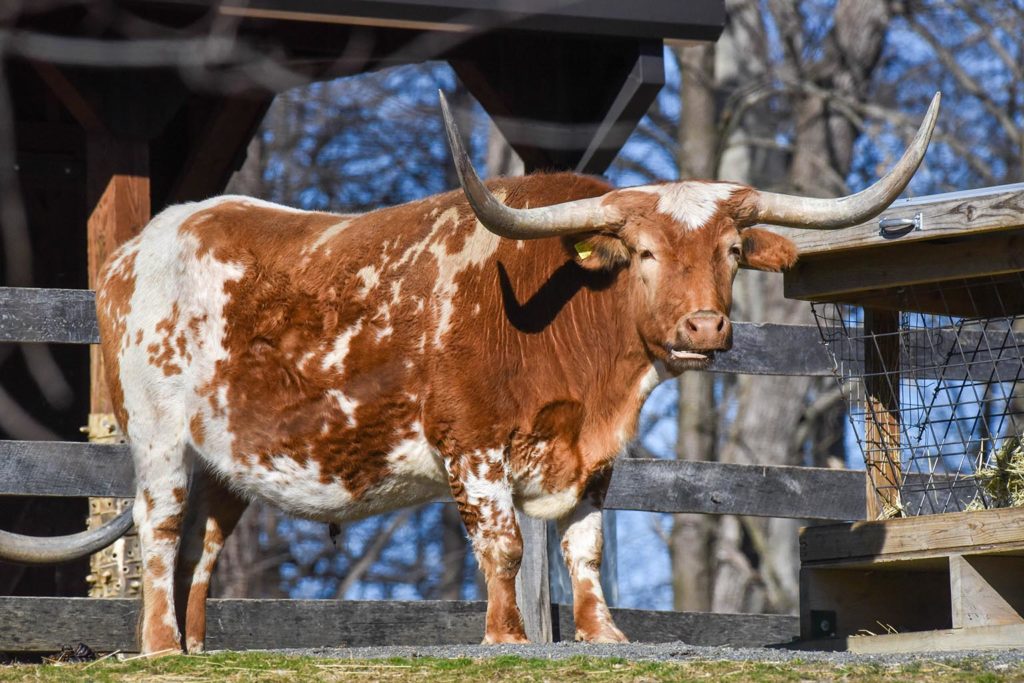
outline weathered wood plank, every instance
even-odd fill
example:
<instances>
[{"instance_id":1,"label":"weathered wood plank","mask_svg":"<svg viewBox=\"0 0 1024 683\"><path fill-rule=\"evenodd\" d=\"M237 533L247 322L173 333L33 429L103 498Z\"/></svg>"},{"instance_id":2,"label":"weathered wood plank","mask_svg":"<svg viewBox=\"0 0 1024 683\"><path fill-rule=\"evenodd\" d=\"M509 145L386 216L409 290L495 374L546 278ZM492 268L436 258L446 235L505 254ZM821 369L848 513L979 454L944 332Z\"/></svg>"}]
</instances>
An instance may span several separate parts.
<instances>
[{"instance_id":1,"label":"weathered wood plank","mask_svg":"<svg viewBox=\"0 0 1024 683\"><path fill-rule=\"evenodd\" d=\"M93 292L86 290L0 288L0 341L72 343L98 343L98 330L96 325ZM817 328L810 325L783 325L736 322L734 326L734 349L717 355L710 369L714 372L745 374L789 374L826 377L832 373L832 363L821 341ZM950 348L957 348L954 331L946 330L937 338L933 333L927 342L936 346L940 355ZM981 373L986 373L988 360L982 348L966 359ZM961 338L960 346L969 350L977 346L972 337ZM1000 362L1004 364L1018 363L1020 359L1004 357ZM954 367L948 377L958 376ZM852 335L860 334L859 330L851 330ZM911 337L909 343L919 343Z\"/></svg>"},{"instance_id":2,"label":"weathered wood plank","mask_svg":"<svg viewBox=\"0 0 1024 683\"><path fill-rule=\"evenodd\" d=\"M473 601L350 601L314 600L209 600L207 648L234 650L273 648L406 645L475 644L483 638L486 603ZM84 642L97 651L134 651L139 602L127 599L0 597L0 651L56 651L61 645ZM614 619L631 639L648 642L669 642L679 640L696 645L762 645L789 641L798 633L797 617L774 615L718 614L661 612L613 608ZM558 618L563 640L573 640L572 608L557 606Z\"/></svg>"},{"instance_id":3,"label":"weathered wood plank","mask_svg":"<svg viewBox=\"0 0 1024 683\"><path fill-rule=\"evenodd\" d=\"M605 504L610 509L645 510L659 512L688 512L834 520L861 519L865 512L864 472L818 468L741 465L718 463L623 458L616 462Z\"/></svg>"},{"instance_id":4,"label":"weathered wood plank","mask_svg":"<svg viewBox=\"0 0 1024 683\"><path fill-rule=\"evenodd\" d=\"M64 442L0 441L0 496L15 495L87 497L92 496L131 497L135 495L133 467L128 447L123 445Z\"/></svg>"},{"instance_id":5,"label":"weathered wood plank","mask_svg":"<svg viewBox=\"0 0 1024 683\"><path fill-rule=\"evenodd\" d=\"M878 309L894 311L911 311L942 316L980 318L1000 318L1024 312L1024 272L1015 272L998 276L989 276L967 280L945 281L895 287L883 287L867 291L843 294L841 299L847 303Z\"/></svg>"},{"instance_id":6,"label":"weathered wood plank","mask_svg":"<svg viewBox=\"0 0 1024 683\"><path fill-rule=\"evenodd\" d=\"M94 293L90 290L15 288L0 287L0 342L99 343L99 334L96 320Z\"/></svg>"},{"instance_id":7,"label":"weathered wood plank","mask_svg":"<svg viewBox=\"0 0 1024 683\"><path fill-rule=\"evenodd\" d=\"M613 608L611 610L615 623L632 642L670 642L681 641L691 645L714 646L753 647L786 643L797 637L799 632L799 617L784 615L730 614L659 611ZM559 626L562 640L572 640L575 630L571 606L558 605Z\"/></svg>"},{"instance_id":8,"label":"weathered wood plank","mask_svg":"<svg viewBox=\"0 0 1024 683\"><path fill-rule=\"evenodd\" d=\"M864 510L863 471L835 470L812 468L693 463L645 458L619 458L606 501L608 509L650 510L660 512L693 512L715 514L742 514L830 520L860 519ZM128 446L69 442L40 442L0 441L0 495L75 496L134 496L133 468ZM922 505L924 477L911 473L906 476L905 504L930 511L934 506Z\"/></svg>"},{"instance_id":9,"label":"weathered wood plank","mask_svg":"<svg viewBox=\"0 0 1024 683\"><path fill-rule=\"evenodd\" d=\"M900 319L898 313L864 309L864 335L863 343L865 360L864 437L864 451L866 475L865 483L867 500L866 519L876 519L893 516L903 509L901 504L902 466L900 444L900 378L899 374L900 350Z\"/></svg>"},{"instance_id":10,"label":"weathered wood plank","mask_svg":"<svg viewBox=\"0 0 1024 683\"><path fill-rule=\"evenodd\" d=\"M442 602L298 600L209 600L207 649L240 649L425 644L478 644L483 638L486 603L463 601ZM44 651L57 649L61 645L81 641L100 651L135 650L139 601L127 599L40 598L0 597L0 651Z\"/></svg>"},{"instance_id":11,"label":"weathered wood plank","mask_svg":"<svg viewBox=\"0 0 1024 683\"><path fill-rule=\"evenodd\" d=\"M34 289L24 288L0 288L0 341L72 343L98 343L99 337L95 316L94 292L87 290ZM711 370L716 372L752 374L787 374L823 376L831 374L831 364L821 342L816 327L807 325L780 325L737 322L734 326L734 349L717 356Z\"/></svg>"},{"instance_id":12,"label":"weathered wood plank","mask_svg":"<svg viewBox=\"0 0 1024 683\"><path fill-rule=\"evenodd\" d=\"M843 230L821 231L793 229L770 226L771 230L787 236L798 246L802 258L821 254L873 247L886 244L920 242L939 238L1004 230L1024 226L1024 183L1019 183L968 191L897 200L879 217ZM924 229L893 238L880 237L878 225L881 218L912 218L918 212L922 213Z\"/></svg>"},{"instance_id":13,"label":"weathered wood plank","mask_svg":"<svg viewBox=\"0 0 1024 683\"><path fill-rule=\"evenodd\" d=\"M1019 649L1024 641L1024 624L1014 624L916 632L875 635L852 636L843 638L802 641L791 645L794 649L847 651L852 653L865 654L977 651L1007 649Z\"/></svg>"},{"instance_id":14,"label":"weathered wood plank","mask_svg":"<svg viewBox=\"0 0 1024 683\"><path fill-rule=\"evenodd\" d=\"M966 236L961 239L890 244L870 250L822 254L818 257L802 259L784 275L785 297L808 300L846 300L852 295L881 288L892 289L925 283L946 282L1018 272L1024 269L1022 250L1024 235L1020 229L999 234Z\"/></svg>"},{"instance_id":15,"label":"weathered wood plank","mask_svg":"<svg viewBox=\"0 0 1024 683\"><path fill-rule=\"evenodd\" d=\"M855 484L863 481L864 472L791 467L770 467L628 458L621 458L617 463L606 501L608 509L646 509L662 512L696 512L845 520L861 518L864 507L863 487ZM83 496L134 496L133 471L128 446L65 442L0 441L0 495Z\"/></svg>"},{"instance_id":16,"label":"weathered wood plank","mask_svg":"<svg viewBox=\"0 0 1024 683\"><path fill-rule=\"evenodd\" d=\"M800 542L801 560L803 564L816 563L885 562L894 560L935 557L993 551L1024 552L1024 508L1010 508L945 514L809 527L801 529Z\"/></svg>"},{"instance_id":17,"label":"weathered wood plank","mask_svg":"<svg viewBox=\"0 0 1024 683\"><path fill-rule=\"evenodd\" d=\"M1024 623L1024 585L1019 581L1024 565L1024 558L1008 556L974 556L954 555L949 558L949 587L951 595L952 627L959 628Z\"/></svg>"},{"instance_id":18,"label":"weathered wood plank","mask_svg":"<svg viewBox=\"0 0 1024 683\"><path fill-rule=\"evenodd\" d=\"M810 325L787 325L737 322L733 324L734 343L731 351L716 354L709 371L734 374L773 375L830 376L834 367L823 344L817 327Z\"/></svg>"},{"instance_id":19,"label":"weathered wood plank","mask_svg":"<svg viewBox=\"0 0 1024 683\"><path fill-rule=\"evenodd\" d=\"M525 631L531 642L546 643L552 642L553 634L550 610L546 608L550 603L548 543L548 526L546 520L536 519L517 511L516 515L523 541L523 556L519 572L516 577L517 602L523 618Z\"/></svg>"}]
</instances>

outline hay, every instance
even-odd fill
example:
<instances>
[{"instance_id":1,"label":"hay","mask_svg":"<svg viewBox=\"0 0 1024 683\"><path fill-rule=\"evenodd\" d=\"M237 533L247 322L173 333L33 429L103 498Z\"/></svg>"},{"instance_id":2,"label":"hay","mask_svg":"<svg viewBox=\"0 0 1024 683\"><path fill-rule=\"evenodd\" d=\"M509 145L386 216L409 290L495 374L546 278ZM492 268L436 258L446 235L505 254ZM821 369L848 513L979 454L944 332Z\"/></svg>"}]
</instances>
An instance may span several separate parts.
<instances>
[{"instance_id":1,"label":"hay","mask_svg":"<svg viewBox=\"0 0 1024 683\"><path fill-rule=\"evenodd\" d=\"M979 480L980 491L973 501L965 508L969 511L996 508L1024 507L1024 443L1019 435L1006 439L979 468L971 477Z\"/></svg>"}]
</instances>

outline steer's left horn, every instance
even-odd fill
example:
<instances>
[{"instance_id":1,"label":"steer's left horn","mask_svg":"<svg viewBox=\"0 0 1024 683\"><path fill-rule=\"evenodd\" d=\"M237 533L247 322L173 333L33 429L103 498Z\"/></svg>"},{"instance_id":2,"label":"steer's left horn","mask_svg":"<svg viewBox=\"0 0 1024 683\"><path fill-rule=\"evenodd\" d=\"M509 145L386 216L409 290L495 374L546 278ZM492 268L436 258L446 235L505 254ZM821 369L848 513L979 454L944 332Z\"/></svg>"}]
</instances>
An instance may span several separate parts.
<instances>
[{"instance_id":1,"label":"steer's left horn","mask_svg":"<svg viewBox=\"0 0 1024 683\"><path fill-rule=\"evenodd\" d=\"M505 206L491 193L479 178L462 144L460 136L443 92L438 91L448 140L462 188L474 212L482 225L499 236L511 239L533 239L605 229L617 225L621 220L616 209L603 205L600 197L583 199L547 207L527 209L516 209Z\"/></svg>"},{"instance_id":2,"label":"steer's left horn","mask_svg":"<svg viewBox=\"0 0 1024 683\"><path fill-rule=\"evenodd\" d=\"M89 555L108 546L127 532L133 524L132 508L130 507L114 519L100 527L72 535L52 537L38 537L22 535L0 530L0 560L28 564L54 564L66 562Z\"/></svg>"},{"instance_id":3,"label":"steer's left horn","mask_svg":"<svg viewBox=\"0 0 1024 683\"><path fill-rule=\"evenodd\" d=\"M871 219L887 208L909 183L925 154L939 110L940 95L937 91L915 137L901 158L888 174L869 187L859 193L835 199L810 198L765 192L757 192L753 221L791 227L814 229L834 229L846 227Z\"/></svg>"}]
</instances>

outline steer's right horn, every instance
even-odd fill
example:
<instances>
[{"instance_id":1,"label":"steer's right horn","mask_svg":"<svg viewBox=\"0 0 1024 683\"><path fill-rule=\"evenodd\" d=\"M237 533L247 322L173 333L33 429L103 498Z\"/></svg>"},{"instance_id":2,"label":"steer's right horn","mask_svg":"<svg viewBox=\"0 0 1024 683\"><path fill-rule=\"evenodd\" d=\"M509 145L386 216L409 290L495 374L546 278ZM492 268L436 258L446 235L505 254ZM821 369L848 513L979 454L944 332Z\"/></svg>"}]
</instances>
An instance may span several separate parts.
<instances>
[{"instance_id":1,"label":"steer's right horn","mask_svg":"<svg viewBox=\"0 0 1024 683\"><path fill-rule=\"evenodd\" d=\"M552 206L526 209L516 209L505 206L491 193L479 178L462 144L460 136L443 92L438 91L448 140L462 188L474 212L482 225L499 236L511 239L533 239L606 229L618 226L622 222L619 212L612 207L603 205L600 197L576 200Z\"/></svg>"},{"instance_id":2,"label":"steer's right horn","mask_svg":"<svg viewBox=\"0 0 1024 683\"><path fill-rule=\"evenodd\" d=\"M909 183L921 162L927 149L940 107L941 94L937 92L934 96L923 120L914 138L894 167L886 175L867 188L853 195L832 199L787 195L769 192L757 192L753 221L789 227L824 230L848 227L875 217L890 205Z\"/></svg>"},{"instance_id":3,"label":"steer's right horn","mask_svg":"<svg viewBox=\"0 0 1024 683\"><path fill-rule=\"evenodd\" d=\"M127 532L133 524L132 508L130 506L113 520L98 528L70 535L53 537L39 537L22 535L0 530L0 560L26 564L55 564L71 561L91 554L108 546Z\"/></svg>"}]
</instances>

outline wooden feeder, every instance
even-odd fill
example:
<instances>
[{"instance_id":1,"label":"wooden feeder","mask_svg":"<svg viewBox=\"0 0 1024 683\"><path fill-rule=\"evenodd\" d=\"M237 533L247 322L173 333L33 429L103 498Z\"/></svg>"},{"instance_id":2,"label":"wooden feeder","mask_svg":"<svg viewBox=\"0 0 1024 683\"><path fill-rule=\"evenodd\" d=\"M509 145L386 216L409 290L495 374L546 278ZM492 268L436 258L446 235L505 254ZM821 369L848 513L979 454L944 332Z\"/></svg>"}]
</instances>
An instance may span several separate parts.
<instances>
[{"instance_id":1,"label":"wooden feeder","mask_svg":"<svg viewBox=\"0 0 1024 683\"><path fill-rule=\"evenodd\" d=\"M1024 589L1017 578L1024 567L1024 509L1005 492L1008 463L1024 465L1020 436L1024 428L1024 264L1024 184L897 201L879 219L837 232L785 231L800 248L800 263L785 275L785 296L813 301L818 323L848 403L854 431L865 458L867 500L866 521L803 529L801 536L801 638L810 645L869 652L1007 647L1024 645Z\"/></svg>"}]
</instances>

